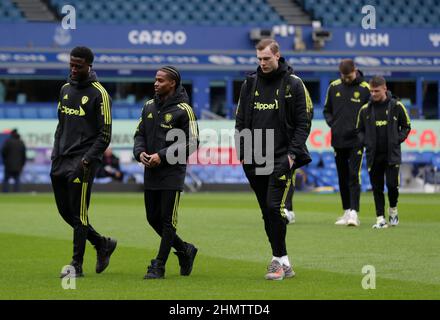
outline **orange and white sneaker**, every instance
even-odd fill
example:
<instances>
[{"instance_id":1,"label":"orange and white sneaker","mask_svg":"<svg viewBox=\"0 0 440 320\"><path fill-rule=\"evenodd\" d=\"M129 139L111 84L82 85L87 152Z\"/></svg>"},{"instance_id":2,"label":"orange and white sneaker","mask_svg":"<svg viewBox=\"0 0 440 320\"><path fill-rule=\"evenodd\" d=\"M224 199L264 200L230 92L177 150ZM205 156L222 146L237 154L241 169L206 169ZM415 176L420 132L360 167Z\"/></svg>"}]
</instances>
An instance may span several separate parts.
<instances>
[{"instance_id":1,"label":"orange and white sneaker","mask_svg":"<svg viewBox=\"0 0 440 320\"><path fill-rule=\"evenodd\" d=\"M295 273L292 267L293 266L288 266L284 264L283 263L283 267L285 275L284 278L290 278L295 276Z\"/></svg>"},{"instance_id":2,"label":"orange and white sneaker","mask_svg":"<svg viewBox=\"0 0 440 320\"><path fill-rule=\"evenodd\" d=\"M270 280L283 280L285 276L284 268L283 267L277 260L273 260L269 266L268 265L268 270L266 276L265 274L265 279Z\"/></svg>"}]
</instances>

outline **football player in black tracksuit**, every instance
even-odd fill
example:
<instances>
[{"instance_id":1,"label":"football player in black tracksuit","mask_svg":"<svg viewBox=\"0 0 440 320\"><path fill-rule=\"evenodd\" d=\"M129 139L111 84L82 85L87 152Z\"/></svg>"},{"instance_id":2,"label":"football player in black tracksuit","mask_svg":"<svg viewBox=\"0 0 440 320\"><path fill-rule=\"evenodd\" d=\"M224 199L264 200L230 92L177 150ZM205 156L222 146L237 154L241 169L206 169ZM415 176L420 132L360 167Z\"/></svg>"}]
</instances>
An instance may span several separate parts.
<instances>
[{"instance_id":1,"label":"football player in black tracksuit","mask_svg":"<svg viewBox=\"0 0 440 320\"><path fill-rule=\"evenodd\" d=\"M265 277L269 280L281 280L295 275L287 255L286 242L286 227L287 219L284 211L287 195L292 182L292 177L294 170L311 161L306 145L306 141L310 132L312 112L312 103L306 88L300 78L295 76L292 69L280 55L278 43L271 39L266 39L259 42L256 47L259 66L256 73L250 74L242 86L236 116L236 145L240 160L251 187L255 192L262 214L266 234L271 246L273 257ZM255 156L250 159L244 154L246 149L268 156L270 151L273 146L272 165L273 170L262 172L264 166L268 167L269 163L262 164ZM263 140L260 148L257 141L258 132L263 132L263 138L267 132L274 132L274 141ZM250 145L245 145L242 133L250 131L254 139ZM275 144L270 147L269 143Z\"/></svg>"},{"instance_id":2,"label":"football player in black tracksuit","mask_svg":"<svg viewBox=\"0 0 440 320\"><path fill-rule=\"evenodd\" d=\"M186 170L186 161L190 154L196 150L198 145L198 127L195 115L189 104L189 98L181 82L180 74L177 69L171 66L165 66L157 71L154 87L156 95L152 100L146 102L142 110L142 114L134 138L134 155L135 159L145 165L144 178L144 197L147 219L149 223L161 238L159 251L156 258L151 261L144 279L155 279L164 278L165 272L165 267L171 248L175 248L180 267L180 274L186 276L190 275L195 257L198 249L192 244L184 242L176 233L180 195L183 188ZM175 133L181 137L167 142L166 136Z\"/></svg>"},{"instance_id":3,"label":"football player in black tracksuit","mask_svg":"<svg viewBox=\"0 0 440 320\"><path fill-rule=\"evenodd\" d=\"M411 129L410 124L410 119L404 105L394 97L387 91L386 82L383 77L374 77L370 82L370 86L371 98L370 102L362 107L359 113L356 127L357 127L359 137L362 144L366 149L367 164L373 191L375 203L377 220L372 228L384 228L388 227L385 219L384 178L386 176L386 185L388 190L389 208L389 221L391 226L395 226L399 223L397 205L399 193L398 189L399 185L399 169L401 162L401 145L407 137Z\"/></svg>"},{"instance_id":4,"label":"football player in black tracksuit","mask_svg":"<svg viewBox=\"0 0 440 320\"><path fill-rule=\"evenodd\" d=\"M356 119L359 110L368 100L370 95L368 83L364 81L362 73L356 69L353 60L349 59L345 59L340 62L339 69L341 78L332 82L327 91L327 95L323 111L325 119L331 130L331 142L334 149L338 176L340 193L344 212L343 216L338 218L335 224L340 225L359 226L360 222L358 217L361 187L360 177L363 154L363 150L359 142L355 131Z\"/></svg>"},{"instance_id":5,"label":"football player in black tracksuit","mask_svg":"<svg viewBox=\"0 0 440 320\"><path fill-rule=\"evenodd\" d=\"M70 79L60 90L58 106L58 125L56 129L54 145L52 156L52 165L50 174L57 207L59 212L64 220L73 227L73 257L70 265L75 269L67 268L61 272L61 276L79 277L83 275L82 268L86 240L90 241L97 251L96 273L101 273L108 266L110 257L116 246L116 240L102 236L90 225L88 217L88 210L95 171L105 150L110 143L112 122L111 111L111 100L106 91L97 80L95 72L90 68L94 58L92 51L85 47L75 47L70 54Z\"/></svg>"}]
</instances>

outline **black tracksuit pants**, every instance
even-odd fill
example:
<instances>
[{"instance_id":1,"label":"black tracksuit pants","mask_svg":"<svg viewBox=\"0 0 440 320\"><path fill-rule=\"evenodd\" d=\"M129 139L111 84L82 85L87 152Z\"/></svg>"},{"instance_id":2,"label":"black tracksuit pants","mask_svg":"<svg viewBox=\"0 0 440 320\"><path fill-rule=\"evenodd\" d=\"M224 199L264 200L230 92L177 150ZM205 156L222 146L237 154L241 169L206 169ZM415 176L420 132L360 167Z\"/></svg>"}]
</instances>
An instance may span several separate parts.
<instances>
[{"instance_id":1,"label":"black tracksuit pants","mask_svg":"<svg viewBox=\"0 0 440 320\"><path fill-rule=\"evenodd\" d=\"M251 187L255 193L261 210L264 223L265 231L271 246L273 256L280 257L287 255L286 242L286 226L288 221L284 212L285 205L292 181L292 171L285 175L281 175L273 173L270 175L256 175L246 170L244 170Z\"/></svg>"},{"instance_id":2,"label":"black tracksuit pants","mask_svg":"<svg viewBox=\"0 0 440 320\"><path fill-rule=\"evenodd\" d=\"M293 211L293 203L292 205L293 200L293 196L295 191L296 173L295 171L292 176L292 180L291 185L289 189L285 205L285 208L290 211Z\"/></svg>"},{"instance_id":3,"label":"black tracksuit pants","mask_svg":"<svg viewBox=\"0 0 440 320\"><path fill-rule=\"evenodd\" d=\"M88 212L94 175L96 168L96 164L92 164L87 168L82 167L81 157L60 157L53 160L50 174L56 203L59 212L62 217L73 229L73 255L72 260L82 265L87 239L97 248L101 246L103 239L101 235L95 231L93 227L89 224Z\"/></svg>"},{"instance_id":4,"label":"black tracksuit pants","mask_svg":"<svg viewBox=\"0 0 440 320\"><path fill-rule=\"evenodd\" d=\"M2 188L4 193L10 192L9 191L9 179L12 178L13 178L14 182L14 185L13 192L19 192L20 190L20 178L21 172L15 172L7 171L5 167L4 173L3 188Z\"/></svg>"},{"instance_id":5,"label":"black tracksuit pants","mask_svg":"<svg viewBox=\"0 0 440 320\"><path fill-rule=\"evenodd\" d=\"M335 148L335 159L338 175L340 193L343 209L346 210L351 209L359 212L360 204L360 191L361 193L360 179L363 151L361 147L355 148Z\"/></svg>"},{"instance_id":6,"label":"black tracksuit pants","mask_svg":"<svg viewBox=\"0 0 440 320\"><path fill-rule=\"evenodd\" d=\"M370 180L373 190L376 212L376 216L384 216L385 210L385 201L384 192L385 176L386 178L386 184L388 192L389 206L392 207L396 207L397 205L399 193L399 171L400 165L389 165L386 154L379 154L376 155L372 166L369 173L370 177Z\"/></svg>"},{"instance_id":7,"label":"black tracksuit pants","mask_svg":"<svg viewBox=\"0 0 440 320\"><path fill-rule=\"evenodd\" d=\"M165 264L167 260L172 247L173 247L178 251L185 251L186 247L186 243L176 234L178 208L180 197L180 191L176 190L144 190L144 200L146 211L147 220L152 227L161 238L159 251L156 259L161 260Z\"/></svg>"}]
</instances>

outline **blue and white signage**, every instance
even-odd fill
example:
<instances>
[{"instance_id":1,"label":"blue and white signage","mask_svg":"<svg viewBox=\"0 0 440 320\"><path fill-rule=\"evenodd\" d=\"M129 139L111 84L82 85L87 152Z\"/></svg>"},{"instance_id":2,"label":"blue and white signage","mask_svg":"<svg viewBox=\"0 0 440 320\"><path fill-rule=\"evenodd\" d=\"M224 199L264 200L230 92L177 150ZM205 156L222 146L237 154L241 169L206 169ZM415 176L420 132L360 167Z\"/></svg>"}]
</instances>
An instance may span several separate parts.
<instances>
[{"instance_id":1,"label":"blue and white signage","mask_svg":"<svg viewBox=\"0 0 440 320\"><path fill-rule=\"evenodd\" d=\"M0 48L71 48L78 45L87 45L94 49L123 50L129 49L140 50L181 50L190 51L207 50L221 52L234 52L246 50L254 50L254 44L250 39L250 31L256 27L216 27L132 25L89 25L77 24L75 29L63 29L61 24L47 23L0 23ZM440 46L440 28L435 29L399 28L379 28L372 30L366 30L359 28L327 28L332 34L332 39L326 42L322 52L336 51L341 52L413 52L438 53ZM281 26L277 25L272 28L283 51L292 51L294 47L294 40L295 28L291 26ZM308 50L313 50L312 33L312 26L302 27L303 40Z\"/></svg>"},{"instance_id":2,"label":"blue and white signage","mask_svg":"<svg viewBox=\"0 0 440 320\"><path fill-rule=\"evenodd\" d=\"M230 54L224 53L220 54L200 53L150 53L146 52L140 53L120 53L95 51L94 68L104 70L153 70L165 64L175 65L184 70L244 70L252 70L256 68L258 62L253 51L240 54ZM440 72L440 55L403 55L367 54L294 53L288 53L283 57L298 71L337 71L340 60L346 58L353 58L358 66L363 70L415 71ZM69 53L65 51L60 52L0 50L0 67L13 71L19 68L27 69L31 68L38 69L68 69Z\"/></svg>"}]
</instances>

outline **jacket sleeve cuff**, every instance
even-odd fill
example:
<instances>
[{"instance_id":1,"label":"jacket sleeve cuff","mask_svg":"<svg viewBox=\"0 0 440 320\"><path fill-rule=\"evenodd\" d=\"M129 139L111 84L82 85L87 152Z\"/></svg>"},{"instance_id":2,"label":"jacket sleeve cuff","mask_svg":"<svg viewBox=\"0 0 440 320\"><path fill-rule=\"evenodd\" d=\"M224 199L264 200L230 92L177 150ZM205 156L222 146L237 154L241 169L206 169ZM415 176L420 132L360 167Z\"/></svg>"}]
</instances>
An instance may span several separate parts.
<instances>
[{"instance_id":1,"label":"jacket sleeve cuff","mask_svg":"<svg viewBox=\"0 0 440 320\"><path fill-rule=\"evenodd\" d=\"M159 156L161 160L161 162L167 163L166 158L166 154L167 148L163 148L165 149L161 149L158 153Z\"/></svg>"},{"instance_id":2,"label":"jacket sleeve cuff","mask_svg":"<svg viewBox=\"0 0 440 320\"><path fill-rule=\"evenodd\" d=\"M83 161L84 159L87 163L91 163L91 159L89 155L85 154L82 158Z\"/></svg>"},{"instance_id":3,"label":"jacket sleeve cuff","mask_svg":"<svg viewBox=\"0 0 440 320\"><path fill-rule=\"evenodd\" d=\"M298 154L299 154L298 150L294 147L289 147L288 150L287 154L292 156L295 160Z\"/></svg>"}]
</instances>

